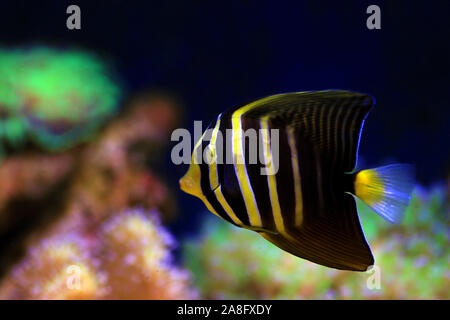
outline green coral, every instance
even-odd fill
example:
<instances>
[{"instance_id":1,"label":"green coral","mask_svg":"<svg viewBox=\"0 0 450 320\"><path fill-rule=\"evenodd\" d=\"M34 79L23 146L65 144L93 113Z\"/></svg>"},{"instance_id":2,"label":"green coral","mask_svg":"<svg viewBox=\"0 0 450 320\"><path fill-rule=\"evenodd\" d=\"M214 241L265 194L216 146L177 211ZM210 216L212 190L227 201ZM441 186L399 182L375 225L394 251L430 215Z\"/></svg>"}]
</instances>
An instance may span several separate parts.
<instances>
[{"instance_id":1,"label":"green coral","mask_svg":"<svg viewBox=\"0 0 450 320\"><path fill-rule=\"evenodd\" d=\"M112 80L105 64L96 56L80 51L63 51L47 48L36 48L28 50L0 50L0 138L14 147L20 147L28 136L44 149L53 150L69 147L89 136L106 119L116 111L120 94L119 88Z\"/></svg>"},{"instance_id":2,"label":"green coral","mask_svg":"<svg viewBox=\"0 0 450 320\"><path fill-rule=\"evenodd\" d=\"M415 190L403 224L398 226L387 223L361 202L358 202L359 215L368 241L371 245L375 258L375 268L364 273L336 270L318 265L291 255L281 250L253 232L237 228L216 218L209 218L204 226L203 237L190 241L184 248L184 256L188 267L193 273L203 297L211 299L393 299L450 299L450 294L448 290L450 281L448 240L449 236L448 217L449 207L445 189L439 186L427 192L418 186Z\"/></svg>"}]
</instances>

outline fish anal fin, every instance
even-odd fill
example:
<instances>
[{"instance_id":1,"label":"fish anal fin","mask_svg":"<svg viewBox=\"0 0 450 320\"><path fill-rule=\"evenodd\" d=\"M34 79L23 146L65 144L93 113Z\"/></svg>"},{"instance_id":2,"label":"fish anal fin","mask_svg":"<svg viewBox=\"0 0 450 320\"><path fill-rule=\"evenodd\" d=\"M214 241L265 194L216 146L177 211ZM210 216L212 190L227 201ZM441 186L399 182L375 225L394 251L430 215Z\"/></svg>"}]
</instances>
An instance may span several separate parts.
<instances>
[{"instance_id":1,"label":"fish anal fin","mask_svg":"<svg viewBox=\"0 0 450 320\"><path fill-rule=\"evenodd\" d=\"M239 227L245 228L249 230L254 231L260 233L265 233L273 235L278 235L278 232L261 227L249 226L248 226L243 225Z\"/></svg>"},{"instance_id":2,"label":"fish anal fin","mask_svg":"<svg viewBox=\"0 0 450 320\"><path fill-rule=\"evenodd\" d=\"M301 227L288 227L285 234L260 234L265 238L280 248L296 256L324 266L338 269L356 271L365 271L374 264L374 259L372 253L363 233L357 214L356 205L353 197L345 195L345 207L341 207L338 214L325 217L319 214L314 217L313 215L307 215Z\"/></svg>"}]
</instances>

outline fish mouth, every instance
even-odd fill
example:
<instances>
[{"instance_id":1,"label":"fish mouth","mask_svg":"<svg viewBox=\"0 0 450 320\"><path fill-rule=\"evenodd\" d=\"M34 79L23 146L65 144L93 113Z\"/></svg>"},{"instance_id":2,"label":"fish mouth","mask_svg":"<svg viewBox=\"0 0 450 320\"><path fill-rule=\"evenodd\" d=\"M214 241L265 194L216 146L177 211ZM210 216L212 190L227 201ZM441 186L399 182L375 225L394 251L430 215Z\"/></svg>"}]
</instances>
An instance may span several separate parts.
<instances>
[{"instance_id":1,"label":"fish mouth","mask_svg":"<svg viewBox=\"0 0 450 320\"><path fill-rule=\"evenodd\" d=\"M188 181L190 180L184 177L179 180L180 188L182 190L187 193L191 194L192 185L192 181Z\"/></svg>"}]
</instances>

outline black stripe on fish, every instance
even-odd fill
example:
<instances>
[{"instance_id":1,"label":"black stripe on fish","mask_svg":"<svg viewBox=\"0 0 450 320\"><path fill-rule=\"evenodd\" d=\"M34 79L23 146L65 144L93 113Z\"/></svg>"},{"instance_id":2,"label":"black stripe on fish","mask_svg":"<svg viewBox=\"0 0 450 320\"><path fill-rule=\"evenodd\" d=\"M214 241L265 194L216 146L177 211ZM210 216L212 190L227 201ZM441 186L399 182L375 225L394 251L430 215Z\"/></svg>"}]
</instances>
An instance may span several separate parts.
<instances>
[{"instance_id":1,"label":"black stripe on fish","mask_svg":"<svg viewBox=\"0 0 450 320\"><path fill-rule=\"evenodd\" d=\"M249 219L242 193L239 187L238 179L235 172L235 168L234 164L224 160L224 164L220 165L218 169L219 170L219 182L222 187L222 192L226 201L233 210L238 218L240 219L244 226L250 226ZM227 112L222 115L222 121L220 127L220 129L224 137L224 143L225 155L232 154L232 135L226 133L226 129L232 129L230 112Z\"/></svg>"},{"instance_id":2,"label":"black stripe on fish","mask_svg":"<svg viewBox=\"0 0 450 320\"><path fill-rule=\"evenodd\" d=\"M219 202L210 185L209 170L209 165L203 161L198 164L200 168L200 185L202 193L213 208L220 217L229 222L236 225L226 212ZM208 144L207 142L202 142L203 151ZM202 149L198 149L199 154Z\"/></svg>"},{"instance_id":3,"label":"black stripe on fish","mask_svg":"<svg viewBox=\"0 0 450 320\"><path fill-rule=\"evenodd\" d=\"M242 127L244 131L251 129L256 130L256 136L258 140L256 146L252 146L256 152L256 164L251 164L249 160L251 156L250 151L251 148L250 141L245 141L246 155L246 161L245 163L248 175L254 194L255 199L257 204L262 222L262 227L269 230L275 230L275 226L274 221L270 199L268 196L269 194L269 190L266 176L261 174L261 170L263 167L260 162L260 154L262 154L262 147L260 134L261 127L259 121L255 119L242 119Z\"/></svg>"},{"instance_id":4,"label":"black stripe on fish","mask_svg":"<svg viewBox=\"0 0 450 320\"><path fill-rule=\"evenodd\" d=\"M288 140L289 139L285 128L276 128L270 127L273 129L279 129L279 158L278 171L275 177L276 177L277 191L281 212L285 226L295 224L295 204L296 206L294 176L291 157L292 156Z\"/></svg>"}]
</instances>

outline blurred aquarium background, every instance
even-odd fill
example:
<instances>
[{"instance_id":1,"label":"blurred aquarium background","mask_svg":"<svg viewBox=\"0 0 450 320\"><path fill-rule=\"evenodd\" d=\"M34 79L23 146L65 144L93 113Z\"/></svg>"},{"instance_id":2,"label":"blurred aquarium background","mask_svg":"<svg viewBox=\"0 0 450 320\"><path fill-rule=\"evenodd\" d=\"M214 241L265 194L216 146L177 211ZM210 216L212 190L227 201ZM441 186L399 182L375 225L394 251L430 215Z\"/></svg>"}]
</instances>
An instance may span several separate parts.
<instances>
[{"instance_id":1,"label":"blurred aquarium background","mask_svg":"<svg viewBox=\"0 0 450 320\"><path fill-rule=\"evenodd\" d=\"M450 29L448 1L354 1L344 3L332 1L230 1L222 3L207 1L18 1L1 3L0 19L0 299L450 299L449 238L450 140ZM376 266L364 274L326 268L289 255L250 231L235 228L208 212L201 201L180 191L177 183L188 167L171 163L171 133L176 127L193 131L193 120L202 120L205 128L219 113L233 106L275 93L338 88L370 93L376 98L376 105L365 123L359 151L359 167L364 168L395 162L410 163L416 166L417 182L403 225L389 225L363 204L358 203L361 222L375 256ZM381 30L368 30L366 8L373 3L381 7ZM81 8L81 30L68 30L66 8L73 3Z\"/></svg>"}]
</instances>

